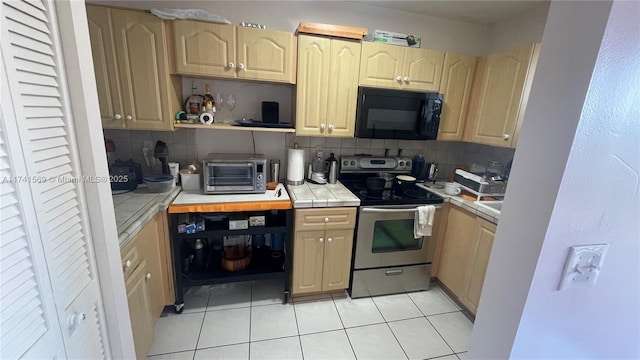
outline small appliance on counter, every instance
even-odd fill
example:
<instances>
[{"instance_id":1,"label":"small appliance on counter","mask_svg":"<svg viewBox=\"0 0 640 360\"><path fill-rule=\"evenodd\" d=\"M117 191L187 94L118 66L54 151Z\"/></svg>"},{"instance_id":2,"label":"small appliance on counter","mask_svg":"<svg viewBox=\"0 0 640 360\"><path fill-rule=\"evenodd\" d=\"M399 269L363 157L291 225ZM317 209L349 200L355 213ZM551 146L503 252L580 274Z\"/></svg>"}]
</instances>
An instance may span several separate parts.
<instances>
[{"instance_id":1,"label":"small appliance on counter","mask_svg":"<svg viewBox=\"0 0 640 360\"><path fill-rule=\"evenodd\" d=\"M130 159L125 161L118 159L113 162L109 167L109 171L111 182L111 189L116 191L125 190L135 190L138 184L143 183L142 168L141 164Z\"/></svg>"},{"instance_id":2,"label":"small appliance on counter","mask_svg":"<svg viewBox=\"0 0 640 360\"><path fill-rule=\"evenodd\" d=\"M161 173L164 174L170 174L167 160L168 152L168 148L166 143L158 140L155 145L154 150L154 157L158 159L161 163Z\"/></svg>"},{"instance_id":3,"label":"small appliance on counter","mask_svg":"<svg viewBox=\"0 0 640 360\"><path fill-rule=\"evenodd\" d=\"M211 153L203 161L203 170L204 194L244 193L266 193L267 174L266 157L261 154L219 154Z\"/></svg>"},{"instance_id":4,"label":"small appliance on counter","mask_svg":"<svg viewBox=\"0 0 640 360\"><path fill-rule=\"evenodd\" d=\"M507 182L502 180L484 177L483 174L478 174L460 169L455 169L454 181L459 184L465 189L478 196L478 200L482 196L504 196L505 192L506 192Z\"/></svg>"}]
</instances>

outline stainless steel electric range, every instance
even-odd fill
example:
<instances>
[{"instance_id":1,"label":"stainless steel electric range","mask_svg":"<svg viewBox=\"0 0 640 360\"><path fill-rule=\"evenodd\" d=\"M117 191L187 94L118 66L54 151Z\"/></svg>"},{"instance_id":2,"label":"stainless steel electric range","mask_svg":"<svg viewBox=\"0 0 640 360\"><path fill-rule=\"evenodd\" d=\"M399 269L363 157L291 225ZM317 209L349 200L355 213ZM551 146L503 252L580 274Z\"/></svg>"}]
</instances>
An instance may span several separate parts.
<instances>
[{"instance_id":1,"label":"stainless steel electric range","mask_svg":"<svg viewBox=\"0 0 640 360\"><path fill-rule=\"evenodd\" d=\"M431 275L431 266L435 250L435 239L440 221L443 198L414 184L405 184L401 187L394 181L387 181L387 185L380 196L371 196L372 191L367 191L367 177L375 177L385 172L388 180L397 175L409 174L411 167L411 158L393 157L348 156L341 158L340 181L362 201L358 213L351 281L349 290L352 298L428 289ZM432 236L428 237L414 238L413 229L417 205L436 205L436 211Z\"/></svg>"}]
</instances>

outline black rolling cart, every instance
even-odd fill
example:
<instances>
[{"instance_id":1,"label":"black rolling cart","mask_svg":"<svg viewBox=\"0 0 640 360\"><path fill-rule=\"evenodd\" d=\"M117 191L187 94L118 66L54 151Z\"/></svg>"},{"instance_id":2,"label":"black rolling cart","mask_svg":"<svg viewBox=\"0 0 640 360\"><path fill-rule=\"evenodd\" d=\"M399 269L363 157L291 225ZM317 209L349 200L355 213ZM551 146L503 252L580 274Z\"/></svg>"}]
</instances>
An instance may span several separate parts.
<instances>
[{"instance_id":1,"label":"black rolling cart","mask_svg":"<svg viewBox=\"0 0 640 360\"><path fill-rule=\"evenodd\" d=\"M284 286L283 302L287 303L290 296L290 277L292 262L292 245L293 211L290 200L286 192L278 199L272 190L264 194L235 195L231 198L236 202L224 203L225 195L204 195L182 191L169 207L169 229L174 272L175 296L175 312L179 314L184 310L184 291L189 287L225 283L269 279L282 279ZM251 258L248 266L240 270L230 271L224 268L222 264L225 237L236 237L250 235L253 240L270 236L274 251L265 245L261 246L252 245ZM229 230L229 218L244 218L264 215L264 226L255 226L237 230ZM199 226L203 226L204 230L188 233L179 231L179 225L184 224L186 214L199 220ZM246 202L237 202L239 198L246 198ZM275 241L281 242L277 249L274 245ZM212 200L216 202L205 203Z\"/></svg>"}]
</instances>

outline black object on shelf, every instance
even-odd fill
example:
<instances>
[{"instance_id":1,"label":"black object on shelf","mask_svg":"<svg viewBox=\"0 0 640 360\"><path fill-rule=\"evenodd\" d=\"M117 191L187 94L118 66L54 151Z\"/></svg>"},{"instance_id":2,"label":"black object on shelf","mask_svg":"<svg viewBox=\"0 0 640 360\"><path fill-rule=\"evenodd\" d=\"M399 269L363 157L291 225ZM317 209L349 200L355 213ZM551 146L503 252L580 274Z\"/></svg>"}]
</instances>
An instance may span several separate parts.
<instances>
[{"instance_id":1,"label":"black object on shelf","mask_svg":"<svg viewBox=\"0 0 640 360\"><path fill-rule=\"evenodd\" d=\"M261 104L262 115L262 119L263 123L279 124L279 103L270 101L263 101Z\"/></svg>"}]
</instances>

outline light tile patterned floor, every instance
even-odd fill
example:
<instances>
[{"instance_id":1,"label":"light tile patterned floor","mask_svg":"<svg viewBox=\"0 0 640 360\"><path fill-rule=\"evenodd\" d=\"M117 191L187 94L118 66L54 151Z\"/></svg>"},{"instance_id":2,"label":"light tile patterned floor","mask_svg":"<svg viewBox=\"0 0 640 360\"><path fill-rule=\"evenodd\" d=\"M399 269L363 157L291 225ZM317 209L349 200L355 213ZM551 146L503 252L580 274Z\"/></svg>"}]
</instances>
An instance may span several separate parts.
<instances>
[{"instance_id":1,"label":"light tile patterned floor","mask_svg":"<svg viewBox=\"0 0 640 360\"><path fill-rule=\"evenodd\" d=\"M466 355L468 339L473 325L452 301L435 285L428 291L355 299L351 299L345 295L337 296L323 295L296 299L287 305L282 304L282 281L257 281L191 288L185 296L185 312L179 315L168 313L157 322L154 342L148 360L209 359L303 359L307 360L320 359L386 359L462 359Z\"/></svg>"}]
</instances>

